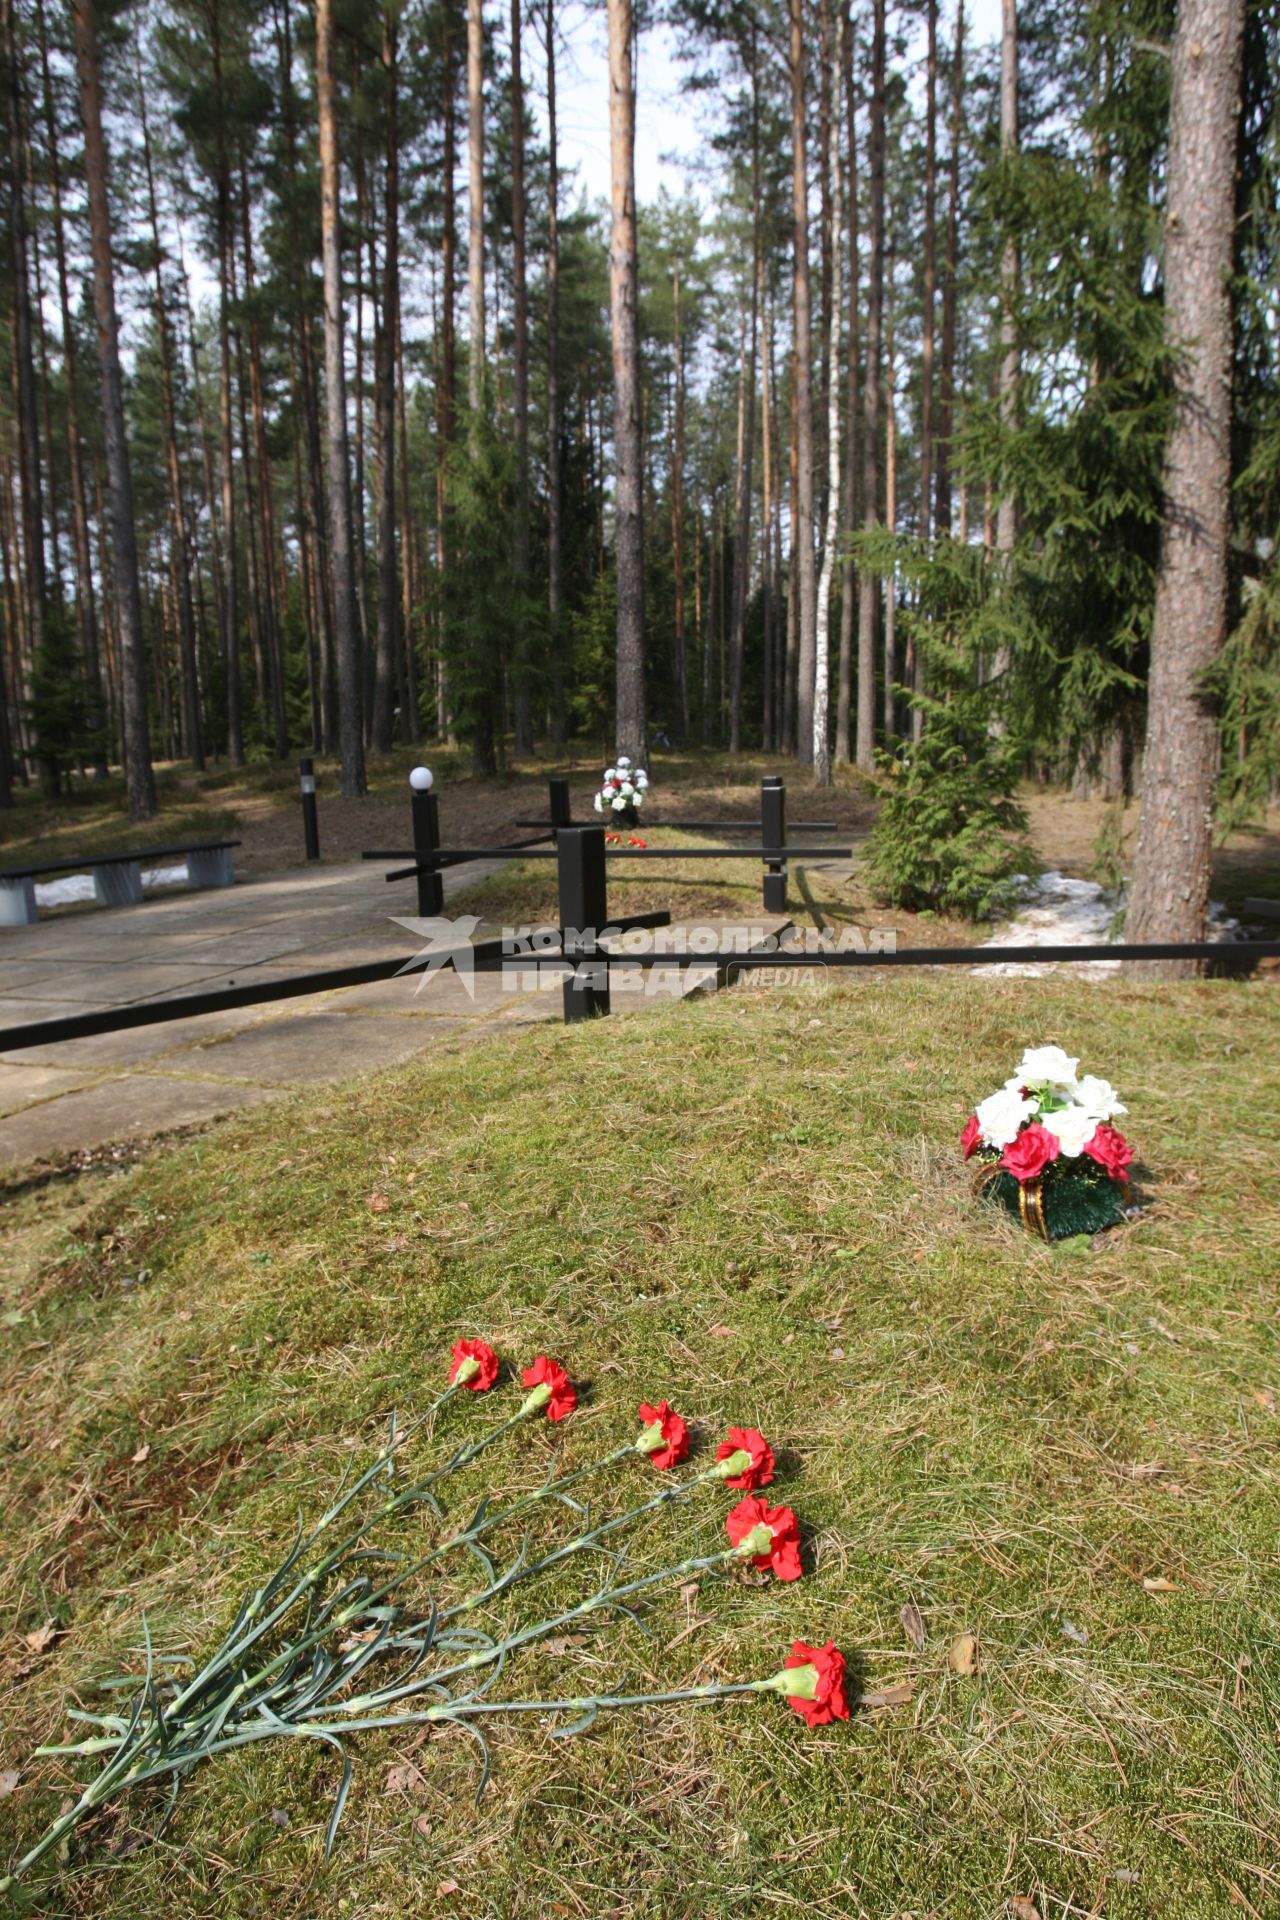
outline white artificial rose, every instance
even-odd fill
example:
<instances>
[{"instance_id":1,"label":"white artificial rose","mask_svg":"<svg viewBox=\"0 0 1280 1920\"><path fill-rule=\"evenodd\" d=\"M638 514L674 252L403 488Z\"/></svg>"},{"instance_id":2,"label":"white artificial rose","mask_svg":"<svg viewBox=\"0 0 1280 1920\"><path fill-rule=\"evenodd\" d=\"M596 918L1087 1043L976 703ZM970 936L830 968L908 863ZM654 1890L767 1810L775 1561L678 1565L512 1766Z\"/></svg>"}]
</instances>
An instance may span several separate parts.
<instances>
[{"instance_id":1,"label":"white artificial rose","mask_svg":"<svg viewBox=\"0 0 1280 1920\"><path fill-rule=\"evenodd\" d=\"M632 805L638 807L643 803L645 796L645 790L637 788L634 793L632 799Z\"/></svg>"},{"instance_id":2,"label":"white artificial rose","mask_svg":"<svg viewBox=\"0 0 1280 1920\"><path fill-rule=\"evenodd\" d=\"M618 770L629 769L632 764L628 756L619 756L617 763Z\"/></svg>"},{"instance_id":3,"label":"white artificial rose","mask_svg":"<svg viewBox=\"0 0 1280 1920\"><path fill-rule=\"evenodd\" d=\"M995 1148L1002 1149L1013 1141L1024 1122L1036 1112L1037 1102L1024 1098L1016 1088L1005 1088L990 1096L975 1109L985 1145Z\"/></svg>"},{"instance_id":4,"label":"white artificial rose","mask_svg":"<svg viewBox=\"0 0 1280 1920\"><path fill-rule=\"evenodd\" d=\"M605 770L603 778L605 783L612 782L617 776L617 769L614 767L610 767Z\"/></svg>"},{"instance_id":5,"label":"white artificial rose","mask_svg":"<svg viewBox=\"0 0 1280 1920\"><path fill-rule=\"evenodd\" d=\"M1022 1084L1032 1087L1041 1086L1069 1090L1075 1087L1078 1059L1067 1056L1060 1046L1025 1049L1019 1072Z\"/></svg>"},{"instance_id":6,"label":"white artificial rose","mask_svg":"<svg viewBox=\"0 0 1280 1920\"><path fill-rule=\"evenodd\" d=\"M603 801L601 793L597 793L594 799L594 807L597 812L603 812Z\"/></svg>"},{"instance_id":7,"label":"white artificial rose","mask_svg":"<svg viewBox=\"0 0 1280 1920\"><path fill-rule=\"evenodd\" d=\"M1073 1105L1041 1115L1041 1125L1058 1139L1062 1154L1069 1158L1077 1157L1092 1138L1097 1126L1094 1116L1078 1106Z\"/></svg>"},{"instance_id":8,"label":"white artificial rose","mask_svg":"<svg viewBox=\"0 0 1280 1920\"><path fill-rule=\"evenodd\" d=\"M630 799L636 790L628 779L623 779L621 786L621 793L623 797Z\"/></svg>"},{"instance_id":9,"label":"white artificial rose","mask_svg":"<svg viewBox=\"0 0 1280 1920\"><path fill-rule=\"evenodd\" d=\"M628 803L623 796L620 794L613 799L612 804L613 810L621 812L625 811Z\"/></svg>"},{"instance_id":10,"label":"white artificial rose","mask_svg":"<svg viewBox=\"0 0 1280 1920\"><path fill-rule=\"evenodd\" d=\"M1110 1121L1114 1116L1126 1114L1127 1109L1120 1101L1115 1089L1105 1079L1092 1075L1086 1075L1079 1082L1072 1094L1074 1102L1099 1122Z\"/></svg>"},{"instance_id":11,"label":"white artificial rose","mask_svg":"<svg viewBox=\"0 0 1280 1920\"><path fill-rule=\"evenodd\" d=\"M648 784L648 776L646 770L637 768L634 777L637 782L647 786Z\"/></svg>"}]
</instances>

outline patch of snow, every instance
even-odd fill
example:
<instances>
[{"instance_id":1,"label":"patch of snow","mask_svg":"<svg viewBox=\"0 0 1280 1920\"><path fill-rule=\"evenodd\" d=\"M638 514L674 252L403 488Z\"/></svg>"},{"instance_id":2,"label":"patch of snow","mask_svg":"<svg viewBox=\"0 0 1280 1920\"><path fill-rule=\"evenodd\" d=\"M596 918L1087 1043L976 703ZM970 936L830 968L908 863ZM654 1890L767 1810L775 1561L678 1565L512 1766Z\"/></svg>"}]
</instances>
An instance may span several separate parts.
<instances>
[{"instance_id":1,"label":"patch of snow","mask_svg":"<svg viewBox=\"0 0 1280 1920\"><path fill-rule=\"evenodd\" d=\"M35 897L38 908L48 908L94 900L96 896L92 874L65 875L49 882L38 882L35 887ZM143 889L186 883L189 877L186 863L143 871L141 877Z\"/></svg>"},{"instance_id":2,"label":"patch of snow","mask_svg":"<svg viewBox=\"0 0 1280 1920\"><path fill-rule=\"evenodd\" d=\"M1099 884L1048 870L1034 881L1022 875L1023 905L982 947L987 948L1101 944L1110 941L1115 917L1124 907L1124 896L1107 893ZM1054 971L1059 963L1001 962L973 967L972 972L991 976L1039 978ZM1209 938L1233 939L1239 932L1239 922L1228 915L1221 903L1210 902ZM1122 961L1099 960L1071 964L1074 976L1100 980L1120 970Z\"/></svg>"}]
</instances>

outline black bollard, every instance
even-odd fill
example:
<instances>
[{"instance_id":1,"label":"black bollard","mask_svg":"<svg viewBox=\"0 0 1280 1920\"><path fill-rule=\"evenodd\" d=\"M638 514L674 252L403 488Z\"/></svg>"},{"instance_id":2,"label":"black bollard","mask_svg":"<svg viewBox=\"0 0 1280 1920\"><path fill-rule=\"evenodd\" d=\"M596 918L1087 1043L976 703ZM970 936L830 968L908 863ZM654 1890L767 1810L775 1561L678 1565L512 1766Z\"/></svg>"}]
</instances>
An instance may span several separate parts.
<instances>
[{"instance_id":1,"label":"black bollard","mask_svg":"<svg viewBox=\"0 0 1280 1920\"><path fill-rule=\"evenodd\" d=\"M785 785L781 776L767 776L762 780L761 799L762 846L767 849L763 882L763 908L766 913L783 913L787 910L786 815Z\"/></svg>"},{"instance_id":2,"label":"black bollard","mask_svg":"<svg viewBox=\"0 0 1280 1920\"><path fill-rule=\"evenodd\" d=\"M305 853L307 861L318 861L320 857L316 787L313 759L305 756L299 762Z\"/></svg>"},{"instance_id":3,"label":"black bollard","mask_svg":"<svg viewBox=\"0 0 1280 1920\"><path fill-rule=\"evenodd\" d=\"M549 821L553 830L571 825L571 805L568 779L563 777L551 777L548 782L549 798Z\"/></svg>"},{"instance_id":4,"label":"black bollard","mask_svg":"<svg viewBox=\"0 0 1280 1920\"><path fill-rule=\"evenodd\" d=\"M410 774L412 825L414 853L419 856L435 854L440 846L437 796L431 790L433 778L429 768L417 767ZM416 873L419 917L437 917L442 914L444 901L442 874L437 870Z\"/></svg>"},{"instance_id":5,"label":"black bollard","mask_svg":"<svg viewBox=\"0 0 1280 1920\"><path fill-rule=\"evenodd\" d=\"M608 923L604 827L571 825L560 830L557 836L559 907L564 957L574 963L574 973L564 981L564 1023L569 1024L609 1013L610 998L608 964L600 958L599 935Z\"/></svg>"}]
</instances>

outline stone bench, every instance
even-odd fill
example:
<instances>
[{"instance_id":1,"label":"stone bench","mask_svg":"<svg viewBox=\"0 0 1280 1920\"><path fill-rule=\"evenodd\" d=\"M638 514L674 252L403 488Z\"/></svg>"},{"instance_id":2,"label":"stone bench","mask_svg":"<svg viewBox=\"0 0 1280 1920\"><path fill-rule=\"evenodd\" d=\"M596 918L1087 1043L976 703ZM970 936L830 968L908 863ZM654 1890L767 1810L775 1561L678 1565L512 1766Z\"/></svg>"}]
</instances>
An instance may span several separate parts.
<instances>
[{"instance_id":1,"label":"stone bench","mask_svg":"<svg viewBox=\"0 0 1280 1920\"><path fill-rule=\"evenodd\" d=\"M0 926L32 925L38 917L34 883L37 877L91 872L98 903L117 906L138 904L143 900L142 865L181 857L186 863L190 886L199 889L232 886L234 879L231 849L241 844L237 839L133 850L122 854L89 855L0 869Z\"/></svg>"}]
</instances>

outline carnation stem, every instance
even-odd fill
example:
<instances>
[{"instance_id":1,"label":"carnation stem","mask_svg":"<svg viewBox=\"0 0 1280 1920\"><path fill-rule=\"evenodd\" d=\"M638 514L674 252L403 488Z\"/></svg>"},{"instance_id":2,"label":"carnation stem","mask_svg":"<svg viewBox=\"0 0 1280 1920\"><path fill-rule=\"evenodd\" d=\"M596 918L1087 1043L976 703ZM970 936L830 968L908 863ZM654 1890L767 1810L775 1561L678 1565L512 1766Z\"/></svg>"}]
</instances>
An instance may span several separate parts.
<instances>
[{"instance_id":1,"label":"carnation stem","mask_svg":"<svg viewBox=\"0 0 1280 1920\"><path fill-rule=\"evenodd\" d=\"M499 1581L440 1614L442 1622L474 1610L493 1595L544 1573L576 1553L588 1550L611 1533L661 1507L688 1496L701 1485L724 1479L718 1466L714 1466L684 1481L668 1483L653 1497L639 1506L605 1521L563 1545L529 1566L502 1577Z\"/></svg>"},{"instance_id":2,"label":"carnation stem","mask_svg":"<svg viewBox=\"0 0 1280 1920\"><path fill-rule=\"evenodd\" d=\"M592 1613L622 1604L626 1599L659 1584L678 1578L686 1578L720 1568L746 1556L738 1545L709 1556L694 1557L622 1585L605 1588L573 1608L514 1633L492 1647L478 1651L453 1667L433 1670L397 1687L359 1696L344 1704L343 1712L357 1712L372 1703L411 1696L430 1687L438 1686L504 1658L507 1654L587 1617ZM393 1644L403 1651L421 1650L423 1642L410 1636L396 1636ZM450 1616L441 1613L442 1622Z\"/></svg>"}]
</instances>

